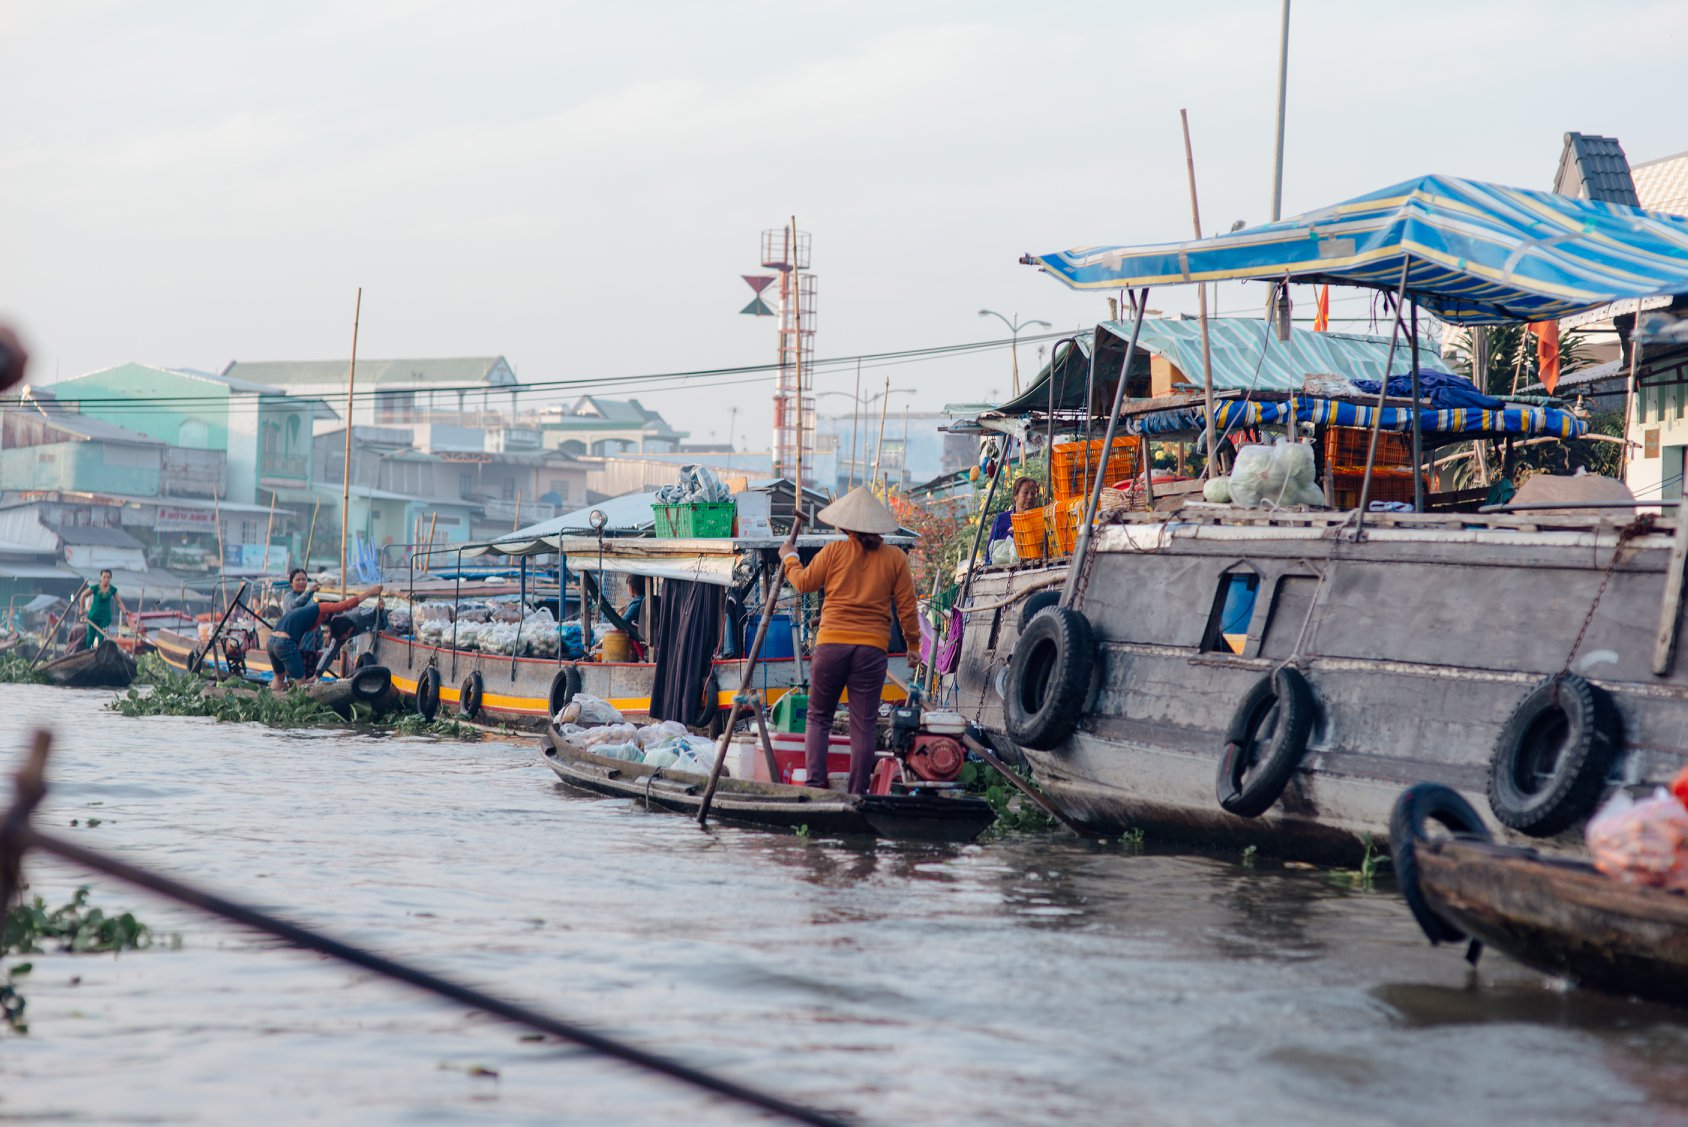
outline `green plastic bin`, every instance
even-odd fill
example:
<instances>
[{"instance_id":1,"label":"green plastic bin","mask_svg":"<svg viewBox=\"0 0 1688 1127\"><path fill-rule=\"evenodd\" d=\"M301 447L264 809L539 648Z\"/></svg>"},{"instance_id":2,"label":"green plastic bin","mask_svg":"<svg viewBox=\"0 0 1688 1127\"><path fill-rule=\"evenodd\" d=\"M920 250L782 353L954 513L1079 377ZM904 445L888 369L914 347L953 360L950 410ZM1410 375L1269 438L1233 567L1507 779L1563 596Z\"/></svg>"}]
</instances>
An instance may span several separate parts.
<instances>
[{"instance_id":1,"label":"green plastic bin","mask_svg":"<svg viewBox=\"0 0 1688 1127\"><path fill-rule=\"evenodd\" d=\"M728 538L732 536L736 506L733 501L724 502L671 505L653 504L654 532L658 538Z\"/></svg>"}]
</instances>

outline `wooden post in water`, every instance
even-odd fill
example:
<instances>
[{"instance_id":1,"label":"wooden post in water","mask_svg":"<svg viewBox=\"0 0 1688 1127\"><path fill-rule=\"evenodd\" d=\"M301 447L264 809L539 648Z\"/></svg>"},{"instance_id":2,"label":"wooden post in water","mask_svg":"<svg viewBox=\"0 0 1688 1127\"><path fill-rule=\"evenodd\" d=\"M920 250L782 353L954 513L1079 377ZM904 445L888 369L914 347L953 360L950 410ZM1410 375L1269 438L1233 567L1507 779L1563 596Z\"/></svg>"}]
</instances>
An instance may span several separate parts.
<instances>
[{"instance_id":1,"label":"wooden post in water","mask_svg":"<svg viewBox=\"0 0 1688 1127\"><path fill-rule=\"evenodd\" d=\"M347 554L350 515L349 510L349 496L352 474L351 455L352 443L356 353L361 311L361 285L357 290L354 312L354 327L348 377L344 449L342 508L341 516L340 573L339 579L342 598L350 589Z\"/></svg>"}]
</instances>

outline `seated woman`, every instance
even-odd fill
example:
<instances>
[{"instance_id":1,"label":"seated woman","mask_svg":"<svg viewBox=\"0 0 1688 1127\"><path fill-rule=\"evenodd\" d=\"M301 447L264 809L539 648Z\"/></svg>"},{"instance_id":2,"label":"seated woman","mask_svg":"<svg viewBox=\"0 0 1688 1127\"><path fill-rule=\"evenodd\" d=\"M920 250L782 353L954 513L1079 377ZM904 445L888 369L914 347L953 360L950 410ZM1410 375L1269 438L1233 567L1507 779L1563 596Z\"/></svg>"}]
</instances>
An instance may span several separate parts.
<instances>
[{"instance_id":1,"label":"seated woman","mask_svg":"<svg viewBox=\"0 0 1688 1127\"><path fill-rule=\"evenodd\" d=\"M1027 512L1039 507L1041 500L1040 487L1034 479L1028 476L1020 476L1013 482L1011 493L1012 504L1010 508L998 514L992 526L986 550L986 559L990 559L990 548L1000 540L1012 537L1012 518L1014 514Z\"/></svg>"}]
</instances>

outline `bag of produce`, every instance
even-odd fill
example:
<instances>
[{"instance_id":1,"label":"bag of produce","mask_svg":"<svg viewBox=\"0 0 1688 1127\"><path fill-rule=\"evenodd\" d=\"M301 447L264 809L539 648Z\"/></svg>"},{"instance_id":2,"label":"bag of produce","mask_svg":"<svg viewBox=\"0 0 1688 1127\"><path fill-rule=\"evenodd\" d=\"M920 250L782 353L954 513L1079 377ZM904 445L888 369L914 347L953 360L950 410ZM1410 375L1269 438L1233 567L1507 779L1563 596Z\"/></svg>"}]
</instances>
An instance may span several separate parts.
<instances>
[{"instance_id":1,"label":"bag of produce","mask_svg":"<svg viewBox=\"0 0 1688 1127\"><path fill-rule=\"evenodd\" d=\"M1627 883L1688 892L1688 810L1682 798L1659 787L1652 796L1636 800L1620 790L1588 822L1584 836L1593 862L1599 871ZM1688 791L1687 770L1672 785Z\"/></svg>"}]
</instances>

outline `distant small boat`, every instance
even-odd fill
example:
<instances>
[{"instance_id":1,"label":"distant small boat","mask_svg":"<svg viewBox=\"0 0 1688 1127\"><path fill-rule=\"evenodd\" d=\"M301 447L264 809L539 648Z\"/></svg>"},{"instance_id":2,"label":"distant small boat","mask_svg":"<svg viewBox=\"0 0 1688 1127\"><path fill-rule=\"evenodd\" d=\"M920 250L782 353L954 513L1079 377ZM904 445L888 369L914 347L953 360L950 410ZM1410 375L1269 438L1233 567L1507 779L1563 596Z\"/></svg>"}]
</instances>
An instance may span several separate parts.
<instances>
[{"instance_id":1,"label":"distant small boat","mask_svg":"<svg viewBox=\"0 0 1688 1127\"><path fill-rule=\"evenodd\" d=\"M95 647L53 660L43 665L40 671L50 683L68 687L93 687L124 688L131 684L136 674L137 668L134 659L111 641L102 639Z\"/></svg>"},{"instance_id":2,"label":"distant small boat","mask_svg":"<svg viewBox=\"0 0 1688 1127\"><path fill-rule=\"evenodd\" d=\"M987 802L972 796L950 796L936 792L881 795L856 795L807 787L725 778L720 779L710 807L710 817L725 822L789 830L805 827L817 836L868 835L903 840L969 843L995 822L997 814ZM700 808L707 776L596 755L571 745L549 727L540 740L545 761L565 784L588 792L634 799L650 809L695 815Z\"/></svg>"},{"instance_id":3,"label":"distant small boat","mask_svg":"<svg viewBox=\"0 0 1688 1127\"><path fill-rule=\"evenodd\" d=\"M1446 787L1419 784L1400 796L1390 838L1396 874L1403 896L1433 943L1473 940L1493 947L1530 968L1606 993L1688 1005L1688 895L1622 882L1581 861L1543 855L1530 848L1495 844L1459 821L1466 812L1444 803L1459 796ZM1422 831L1427 818L1459 830L1459 837L1429 837Z\"/></svg>"}]
</instances>

